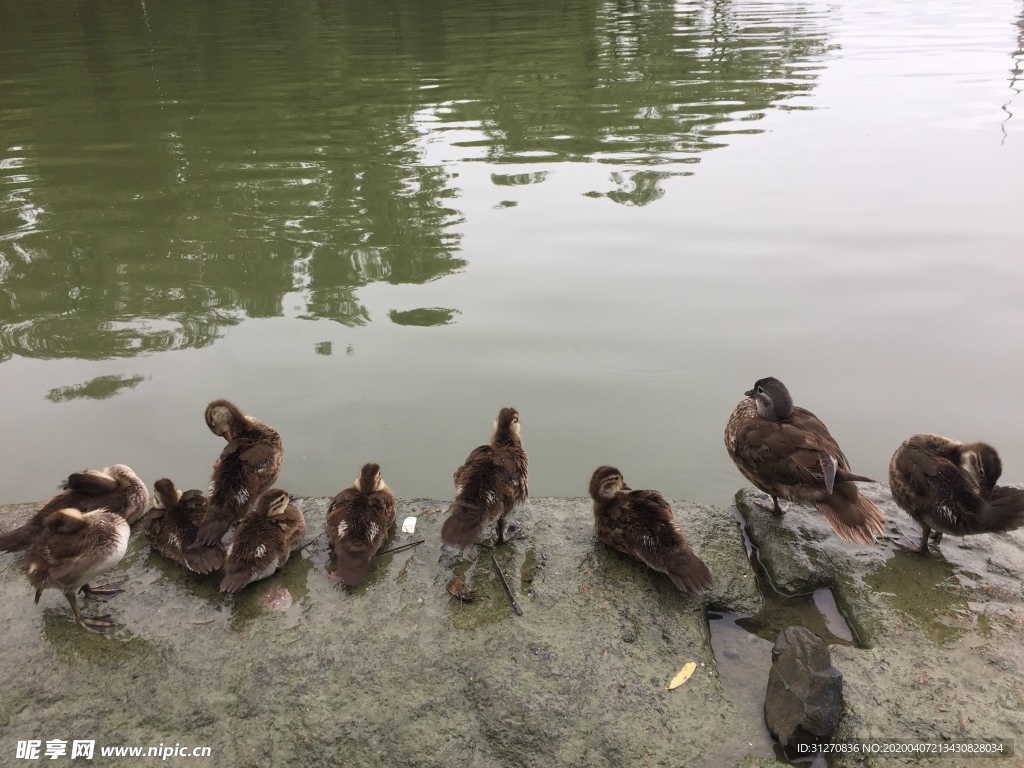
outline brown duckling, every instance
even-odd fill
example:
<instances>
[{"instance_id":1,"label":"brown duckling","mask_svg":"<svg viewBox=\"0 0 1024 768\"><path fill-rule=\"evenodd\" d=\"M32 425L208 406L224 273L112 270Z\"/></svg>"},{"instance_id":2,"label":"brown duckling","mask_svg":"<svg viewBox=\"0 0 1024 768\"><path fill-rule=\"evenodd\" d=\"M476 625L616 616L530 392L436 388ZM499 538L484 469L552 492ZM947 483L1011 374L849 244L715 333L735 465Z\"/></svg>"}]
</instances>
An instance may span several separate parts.
<instances>
[{"instance_id":1,"label":"brown duckling","mask_svg":"<svg viewBox=\"0 0 1024 768\"><path fill-rule=\"evenodd\" d=\"M397 506L394 494L384 481L378 464L368 463L362 468L359 476L350 487L340 492L332 501L326 516L326 532L336 559L336 573L341 581L349 585L357 585L365 579L369 572L371 561L386 539L390 528L395 521Z\"/></svg>"},{"instance_id":2,"label":"brown duckling","mask_svg":"<svg viewBox=\"0 0 1024 768\"><path fill-rule=\"evenodd\" d=\"M960 536L1008 531L1024 526L1024 490L995 485L1002 473L1001 459L993 447L984 443L964 443L934 434L917 434L906 440L893 455L889 469L889 481L892 494L897 504L922 526L920 541L906 535L893 543L902 548L927 556L929 535L938 542L944 533Z\"/></svg>"},{"instance_id":3,"label":"brown duckling","mask_svg":"<svg viewBox=\"0 0 1024 768\"><path fill-rule=\"evenodd\" d=\"M110 616L83 617L77 603L76 592L81 590L87 597L104 602L122 591L119 585L110 584L94 588L87 583L118 564L125 554L131 529L123 516L104 511L82 512L72 507L50 512L29 544L24 564L29 582L36 589L35 600L37 604L43 590L50 588L61 590L71 606L78 624L88 631L101 634L114 623Z\"/></svg>"},{"instance_id":4,"label":"brown duckling","mask_svg":"<svg viewBox=\"0 0 1024 768\"><path fill-rule=\"evenodd\" d=\"M85 512L101 510L122 516L130 525L140 518L147 508L149 500L147 488L140 478L127 465L117 464L100 471L92 470L71 474L63 484L63 492L54 497L24 525L0 536L0 551L12 552L26 549L43 529L45 520L55 511L70 508Z\"/></svg>"},{"instance_id":5,"label":"brown duckling","mask_svg":"<svg viewBox=\"0 0 1024 768\"><path fill-rule=\"evenodd\" d=\"M525 502L528 496L528 460L520 438L520 422L518 412L512 408L502 408L497 418L491 443L474 449L460 468L454 473L455 497L449 515L442 528L441 536L444 543L465 548L479 540L487 524L496 520L497 544L503 544L506 535L514 536L519 526L512 524L506 531L505 518L517 504Z\"/></svg>"},{"instance_id":6,"label":"brown duckling","mask_svg":"<svg viewBox=\"0 0 1024 768\"><path fill-rule=\"evenodd\" d=\"M224 550L219 541L213 545L204 545L197 541L199 523L204 519L206 512L206 499L201 490L191 490L181 493L168 478L157 480L154 486L154 505L143 518L143 531L152 548L158 551L165 557L199 574L208 574L223 567Z\"/></svg>"},{"instance_id":7,"label":"brown duckling","mask_svg":"<svg viewBox=\"0 0 1024 768\"><path fill-rule=\"evenodd\" d=\"M851 473L848 460L823 423L812 413L794 405L789 392L783 383L772 377L758 380L731 414L725 430L725 442L729 455L743 475L758 488L771 496L773 513L780 516L784 513L777 498L814 505L823 514L840 537L849 542L869 544L883 531L886 517L878 507L860 494L854 482L871 480Z\"/></svg>"},{"instance_id":8,"label":"brown duckling","mask_svg":"<svg viewBox=\"0 0 1024 768\"><path fill-rule=\"evenodd\" d=\"M276 482L283 460L284 450L280 435L275 429L254 418L244 415L238 407L226 400L215 400L208 405L205 414L206 423L213 433L226 439L227 443L215 465L210 485L206 517L199 527L199 542L209 545L214 544L255 505L256 499Z\"/></svg>"},{"instance_id":9,"label":"brown duckling","mask_svg":"<svg viewBox=\"0 0 1024 768\"><path fill-rule=\"evenodd\" d=\"M298 549L305 534L306 527L304 517L287 492L278 488L268 491L257 499L255 509L245 516L235 530L228 548L223 568L225 575L220 586L221 592L237 592L250 583L266 578L286 564L292 552Z\"/></svg>"},{"instance_id":10,"label":"brown duckling","mask_svg":"<svg viewBox=\"0 0 1024 768\"><path fill-rule=\"evenodd\" d=\"M651 568L666 574L682 592L695 593L712 585L712 577L706 565L692 550L674 516L670 505L659 492L651 490L633 490L626 484L620 471L614 467L603 466L595 470L590 481L589 492L594 502L594 521L598 538L606 544L643 562Z\"/></svg>"}]
</instances>

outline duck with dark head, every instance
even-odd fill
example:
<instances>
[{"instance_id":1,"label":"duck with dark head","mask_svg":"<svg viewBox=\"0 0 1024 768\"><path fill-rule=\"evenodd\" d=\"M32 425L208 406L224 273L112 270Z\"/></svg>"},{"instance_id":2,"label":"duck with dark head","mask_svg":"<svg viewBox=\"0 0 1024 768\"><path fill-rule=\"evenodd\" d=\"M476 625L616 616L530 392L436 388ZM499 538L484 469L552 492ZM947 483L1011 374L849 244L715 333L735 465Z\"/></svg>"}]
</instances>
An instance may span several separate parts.
<instances>
[{"instance_id":1,"label":"duck with dark head","mask_svg":"<svg viewBox=\"0 0 1024 768\"><path fill-rule=\"evenodd\" d=\"M237 592L250 583L269 577L285 565L293 552L300 547L306 529L304 517L288 493L280 488L274 488L260 496L254 509L244 517L235 530L227 551L223 569L225 574L220 587L221 592Z\"/></svg>"},{"instance_id":2,"label":"duck with dark head","mask_svg":"<svg viewBox=\"0 0 1024 768\"><path fill-rule=\"evenodd\" d=\"M62 592L73 610L77 623L89 632L101 634L114 625L110 615L83 617L77 602L76 592L80 591L88 598L104 602L124 590L118 585L112 584L91 588L89 582L118 564L126 552L131 528L121 515L103 511L92 511L84 513L74 508L62 508L49 513L28 544L24 566L30 585L36 589L35 598L37 604L44 589L57 589Z\"/></svg>"},{"instance_id":3,"label":"duck with dark head","mask_svg":"<svg viewBox=\"0 0 1024 768\"><path fill-rule=\"evenodd\" d=\"M394 495L383 479L379 465L369 462L362 467L359 476L350 487L342 491L332 500L326 516L326 530L335 558L335 572L339 580L348 585L357 585L367 577L373 557L384 543L395 520L397 509L397 503Z\"/></svg>"},{"instance_id":4,"label":"duck with dark head","mask_svg":"<svg viewBox=\"0 0 1024 768\"><path fill-rule=\"evenodd\" d=\"M935 434L917 434L906 440L893 455L889 469L889 481L892 494L897 504L922 526L922 534L919 540L907 535L893 542L899 547L924 555L928 554L929 536L938 543L944 533L959 536L1004 532L1024 526L1024 490L996 485L1002 473L1002 463L996 450L985 442L963 443Z\"/></svg>"},{"instance_id":5,"label":"duck with dark head","mask_svg":"<svg viewBox=\"0 0 1024 768\"><path fill-rule=\"evenodd\" d=\"M793 405L792 397L783 383L774 377L759 379L730 415L725 431L725 443L730 457L741 472L751 483L771 497L771 512L780 517L784 512L777 499L813 505L824 515L838 535L849 543L871 544L884 530L885 518L882 510L858 492L855 482L871 480L851 472L847 458L822 422L810 411Z\"/></svg>"},{"instance_id":6,"label":"duck with dark head","mask_svg":"<svg viewBox=\"0 0 1024 768\"><path fill-rule=\"evenodd\" d=\"M163 478L154 483L154 505L143 518L143 531L152 548L158 551L165 557L199 574L208 574L223 567L224 549L219 541L211 546L198 542L198 527L206 514L206 498L200 490L194 489L181 493L169 479Z\"/></svg>"},{"instance_id":7,"label":"duck with dark head","mask_svg":"<svg viewBox=\"0 0 1024 768\"><path fill-rule=\"evenodd\" d=\"M518 412L513 408L502 408L495 422L493 436L489 445L478 446L454 474L455 496L449 515L442 528L441 537L444 543L464 549L478 541L489 523L496 522L496 540L499 545L516 534L519 526L511 525L506 529L506 516L519 504L525 502L528 496L528 460L520 436L520 421Z\"/></svg>"},{"instance_id":8,"label":"duck with dark head","mask_svg":"<svg viewBox=\"0 0 1024 768\"><path fill-rule=\"evenodd\" d=\"M228 442L215 463L210 485L206 516L199 528L198 542L208 545L216 544L232 525L239 521L253 506L259 496L276 482L282 465L284 452L282 440L277 430L254 418L246 415L234 404L226 400L215 400L206 407L205 418L207 425L215 435L223 437Z\"/></svg>"},{"instance_id":9,"label":"duck with dark head","mask_svg":"<svg viewBox=\"0 0 1024 768\"><path fill-rule=\"evenodd\" d=\"M62 485L63 492L54 497L24 525L0 536L0 551L11 552L24 550L32 543L44 527L45 521L53 512L64 509L76 509L81 512L103 510L123 517L130 525L140 518L147 509L149 497L145 483L126 465L116 464L101 471L89 470L71 474Z\"/></svg>"},{"instance_id":10,"label":"duck with dark head","mask_svg":"<svg viewBox=\"0 0 1024 768\"><path fill-rule=\"evenodd\" d=\"M666 574L681 591L688 593L698 592L711 586L713 581L710 572L704 562L694 553L676 520L670 505L659 492L650 490L633 490L626 483L620 471L614 467L603 466L594 471L590 481L589 492L594 502L593 508L595 528L599 539L608 545L644 563L652 569Z\"/></svg>"}]
</instances>

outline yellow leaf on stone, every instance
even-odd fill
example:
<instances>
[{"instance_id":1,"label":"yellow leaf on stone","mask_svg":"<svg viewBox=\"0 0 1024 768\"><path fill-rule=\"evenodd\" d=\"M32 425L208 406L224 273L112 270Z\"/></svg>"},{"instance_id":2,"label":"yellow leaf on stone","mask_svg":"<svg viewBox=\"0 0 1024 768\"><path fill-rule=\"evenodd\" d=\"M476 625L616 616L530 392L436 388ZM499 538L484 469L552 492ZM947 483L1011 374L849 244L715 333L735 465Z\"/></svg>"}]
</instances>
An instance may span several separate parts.
<instances>
[{"instance_id":1,"label":"yellow leaf on stone","mask_svg":"<svg viewBox=\"0 0 1024 768\"><path fill-rule=\"evenodd\" d=\"M691 661L684 665L677 675L672 680L667 687L667 690L671 690L684 684L692 675L697 667L696 663Z\"/></svg>"}]
</instances>

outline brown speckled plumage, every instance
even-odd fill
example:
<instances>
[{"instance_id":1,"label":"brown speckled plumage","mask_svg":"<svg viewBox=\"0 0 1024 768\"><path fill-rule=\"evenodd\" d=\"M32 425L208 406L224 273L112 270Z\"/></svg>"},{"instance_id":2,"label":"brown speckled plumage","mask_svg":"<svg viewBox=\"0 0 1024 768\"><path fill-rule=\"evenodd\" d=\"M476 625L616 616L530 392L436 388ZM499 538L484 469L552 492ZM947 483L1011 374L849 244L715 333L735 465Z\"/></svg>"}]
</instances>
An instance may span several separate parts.
<instances>
[{"instance_id":1,"label":"brown speckled plumage","mask_svg":"<svg viewBox=\"0 0 1024 768\"><path fill-rule=\"evenodd\" d=\"M143 519L143 531L152 548L158 551L165 557L199 574L207 574L221 568L224 560L224 547L218 542L213 545L204 545L198 541L198 527L206 513L206 499L202 492L195 489L180 493L169 479L163 478L154 483L154 507L147 512Z\"/></svg>"},{"instance_id":2,"label":"brown speckled plumage","mask_svg":"<svg viewBox=\"0 0 1024 768\"><path fill-rule=\"evenodd\" d=\"M359 478L348 488L340 492L331 502L326 519L326 532L336 560L335 573L342 582L349 585L360 584L368 575L372 559L388 537L389 531L395 520L397 504L391 489L384 483L378 464L369 463L362 468Z\"/></svg>"},{"instance_id":3,"label":"brown speckled plumage","mask_svg":"<svg viewBox=\"0 0 1024 768\"><path fill-rule=\"evenodd\" d=\"M223 568L225 574L219 589L223 592L237 592L250 583L268 577L286 564L292 552L300 546L306 530L305 520L301 512L284 490L275 488L268 491L259 498L255 508L245 516L236 528L228 548Z\"/></svg>"},{"instance_id":4,"label":"brown speckled plumage","mask_svg":"<svg viewBox=\"0 0 1024 768\"><path fill-rule=\"evenodd\" d=\"M905 548L927 555L929 535L937 538L946 533L958 536L1004 532L1024 526L1024 490L995 485L1002 474L1002 465L997 450L985 443L964 443L934 434L919 434L908 438L897 450L890 461L889 480L892 494L897 504L923 527L920 543L907 537L896 543Z\"/></svg>"},{"instance_id":5,"label":"brown speckled plumage","mask_svg":"<svg viewBox=\"0 0 1024 768\"><path fill-rule=\"evenodd\" d=\"M36 589L35 600L37 604L44 589L59 589L71 606L79 625L91 632L101 633L114 624L108 615L96 617L83 617L77 603L76 592L81 589L98 600L123 590L117 589L98 589L93 593L87 582L117 565L125 554L131 529L123 516L103 511L93 511L85 513L73 508L55 510L48 514L40 528L33 533L23 564L30 584Z\"/></svg>"},{"instance_id":6,"label":"brown speckled plumage","mask_svg":"<svg viewBox=\"0 0 1024 768\"><path fill-rule=\"evenodd\" d=\"M86 512L101 510L122 516L130 525L140 518L147 509L149 498L145 484L128 466L119 464L100 471L86 470L70 475L63 485L63 492L50 499L38 513L27 523L0 536L0 551L12 552L26 549L43 527L46 519L55 511L68 508Z\"/></svg>"},{"instance_id":7,"label":"brown speckled plumage","mask_svg":"<svg viewBox=\"0 0 1024 768\"><path fill-rule=\"evenodd\" d=\"M758 488L772 497L775 514L782 515L777 498L813 505L823 514L840 537L849 542L869 544L884 530L885 516L877 506L860 494L854 482L869 479L852 473L847 459L826 427L813 413L793 405L788 390L779 380L769 377L758 381L734 410L725 429L725 442L729 455L743 475Z\"/></svg>"},{"instance_id":8,"label":"brown speckled plumage","mask_svg":"<svg viewBox=\"0 0 1024 768\"><path fill-rule=\"evenodd\" d=\"M630 489L619 470L613 467L601 466L593 474L588 488L594 503L593 507L595 528L599 539L610 546L644 563L655 570L666 574L681 591L691 593L700 591L712 585L712 577L706 565L692 550L675 518L669 504L658 491Z\"/></svg>"},{"instance_id":9,"label":"brown speckled plumage","mask_svg":"<svg viewBox=\"0 0 1024 768\"><path fill-rule=\"evenodd\" d=\"M284 452L281 437L275 429L254 418L244 415L238 407L226 400L217 400L208 404L205 415L206 423L213 433L226 439L227 443L214 466L207 504L207 514L199 529L199 541L205 544L214 544L255 505L257 498L275 483L282 465Z\"/></svg>"},{"instance_id":10,"label":"brown speckled plumage","mask_svg":"<svg viewBox=\"0 0 1024 768\"><path fill-rule=\"evenodd\" d=\"M442 528L441 537L445 544L466 548L479 540L487 524L497 520L497 543L503 543L506 517L517 504L525 502L528 496L528 460L520 438L520 425L518 412L512 408L503 408L499 413L491 443L474 449L454 475L456 493L449 515Z\"/></svg>"}]
</instances>

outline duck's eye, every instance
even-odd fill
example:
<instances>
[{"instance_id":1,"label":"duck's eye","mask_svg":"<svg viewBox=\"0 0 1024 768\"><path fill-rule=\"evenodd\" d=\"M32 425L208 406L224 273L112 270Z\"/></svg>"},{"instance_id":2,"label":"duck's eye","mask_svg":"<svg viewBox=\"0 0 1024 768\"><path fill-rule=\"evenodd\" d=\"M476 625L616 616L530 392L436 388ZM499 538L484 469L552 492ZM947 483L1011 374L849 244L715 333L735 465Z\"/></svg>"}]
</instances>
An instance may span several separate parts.
<instances>
[{"instance_id":1,"label":"duck's eye","mask_svg":"<svg viewBox=\"0 0 1024 768\"><path fill-rule=\"evenodd\" d=\"M765 391L762 387L758 386L756 392L760 395L765 395Z\"/></svg>"}]
</instances>

